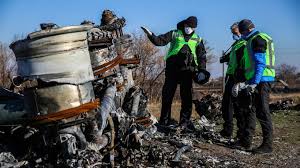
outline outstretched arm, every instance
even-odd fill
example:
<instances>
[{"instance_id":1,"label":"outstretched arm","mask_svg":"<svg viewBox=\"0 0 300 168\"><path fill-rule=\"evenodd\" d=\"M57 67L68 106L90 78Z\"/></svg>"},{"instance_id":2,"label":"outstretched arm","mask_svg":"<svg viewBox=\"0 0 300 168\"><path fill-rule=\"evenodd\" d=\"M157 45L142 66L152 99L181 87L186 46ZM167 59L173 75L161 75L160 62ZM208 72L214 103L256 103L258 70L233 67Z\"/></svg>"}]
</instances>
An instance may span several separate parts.
<instances>
[{"instance_id":1,"label":"outstretched arm","mask_svg":"<svg viewBox=\"0 0 300 168\"><path fill-rule=\"evenodd\" d=\"M159 46L164 46L168 44L168 43L172 41L172 35L173 31L170 31L164 34L157 36L148 29L144 27L141 27L144 32L145 32L149 39L154 45Z\"/></svg>"},{"instance_id":2,"label":"outstretched arm","mask_svg":"<svg viewBox=\"0 0 300 168\"><path fill-rule=\"evenodd\" d=\"M168 44L168 43L172 41L172 32L174 31L171 31L167 32L167 33L156 36L153 32L152 35L148 35L149 40L155 45L158 46L164 46Z\"/></svg>"}]
</instances>

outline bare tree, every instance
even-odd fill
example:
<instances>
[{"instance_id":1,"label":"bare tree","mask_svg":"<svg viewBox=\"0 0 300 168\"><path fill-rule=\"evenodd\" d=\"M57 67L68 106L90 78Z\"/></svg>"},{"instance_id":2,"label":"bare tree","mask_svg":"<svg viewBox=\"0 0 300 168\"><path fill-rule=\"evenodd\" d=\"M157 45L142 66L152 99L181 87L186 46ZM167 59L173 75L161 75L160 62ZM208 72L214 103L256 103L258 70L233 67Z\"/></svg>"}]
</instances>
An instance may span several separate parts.
<instances>
[{"instance_id":1,"label":"bare tree","mask_svg":"<svg viewBox=\"0 0 300 168\"><path fill-rule=\"evenodd\" d=\"M13 53L5 43L0 42L0 86L2 87L9 88L11 84L11 82L10 78L14 75L16 74L17 67L15 55Z\"/></svg>"},{"instance_id":2,"label":"bare tree","mask_svg":"<svg viewBox=\"0 0 300 168\"><path fill-rule=\"evenodd\" d=\"M151 100L155 93L160 91L160 86L157 90L153 90L153 86L159 84L157 85L161 85L163 81L158 84L157 82L162 80L162 75L164 68L165 67L163 58L164 52L152 44L145 35L139 35L133 34L134 43L133 48L133 52L134 50L135 54L140 56L141 62L141 66L138 67L134 72L134 76L135 80L140 86L144 88Z\"/></svg>"},{"instance_id":3,"label":"bare tree","mask_svg":"<svg viewBox=\"0 0 300 168\"><path fill-rule=\"evenodd\" d=\"M212 48L209 46L207 41L205 40L204 39L204 44L206 52L207 65L209 65L215 62L216 60L215 59L216 57L213 53L213 48Z\"/></svg>"},{"instance_id":4,"label":"bare tree","mask_svg":"<svg viewBox=\"0 0 300 168\"><path fill-rule=\"evenodd\" d=\"M290 85L294 85L296 82L296 78L297 80L298 74L297 67L295 66L290 65L286 64L280 64L276 69L276 75L279 79L283 80L289 84Z\"/></svg>"}]
</instances>

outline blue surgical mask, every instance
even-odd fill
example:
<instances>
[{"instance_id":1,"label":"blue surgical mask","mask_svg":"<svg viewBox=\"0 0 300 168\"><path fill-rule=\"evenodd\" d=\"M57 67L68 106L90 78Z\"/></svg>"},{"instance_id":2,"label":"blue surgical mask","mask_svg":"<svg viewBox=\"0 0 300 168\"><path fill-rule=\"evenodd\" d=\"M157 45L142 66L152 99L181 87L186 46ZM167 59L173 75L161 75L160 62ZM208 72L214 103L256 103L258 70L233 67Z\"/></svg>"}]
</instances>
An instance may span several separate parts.
<instances>
[{"instance_id":1,"label":"blue surgical mask","mask_svg":"<svg viewBox=\"0 0 300 168\"><path fill-rule=\"evenodd\" d=\"M245 40L247 37L247 35L241 35L241 38Z\"/></svg>"},{"instance_id":2,"label":"blue surgical mask","mask_svg":"<svg viewBox=\"0 0 300 168\"><path fill-rule=\"evenodd\" d=\"M247 37L251 34L256 32L256 30L254 29L250 32L249 32L242 34L241 38L242 36L242 39L247 39Z\"/></svg>"},{"instance_id":3,"label":"blue surgical mask","mask_svg":"<svg viewBox=\"0 0 300 168\"><path fill-rule=\"evenodd\" d=\"M246 34L242 34L241 37L242 39L246 40L248 36L250 33L250 32Z\"/></svg>"},{"instance_id":4,"label":"blue surgical mask","mask_svg":"<svg viewBox=\"0 0 300 168\"><path fill-rule=\"evenodd\" d=\"M241 39L241 36L239 36L235 34L234 33L232 37L234 41L235 39L237 41Z\"/></svg>"}]
</instances>

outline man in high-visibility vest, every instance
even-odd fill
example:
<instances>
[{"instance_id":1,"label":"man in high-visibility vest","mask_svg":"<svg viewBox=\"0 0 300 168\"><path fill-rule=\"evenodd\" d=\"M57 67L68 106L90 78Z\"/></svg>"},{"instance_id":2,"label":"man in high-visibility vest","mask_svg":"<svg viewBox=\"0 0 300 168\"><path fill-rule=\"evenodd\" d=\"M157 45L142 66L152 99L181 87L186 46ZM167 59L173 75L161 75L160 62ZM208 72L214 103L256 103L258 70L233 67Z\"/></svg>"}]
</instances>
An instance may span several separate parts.
<instances>
[{"instance_id":1,"label":"man in high-visibility vest","mask_svg":"<svg viewBox=\"0 0 300 168\"><path fill-rule=\"evenodd\" d=\"M228 62L228 64L225 81L225 88L222 100L222 116L224 121L223 128L220 133L223 137L231 138L233 131L233 112L235 112L237 120L238 131L237 132L237 136L238 140L241 135L242 125L243 124L239 122L240 115L239 110L235 103L233 103L232 91L231 91L235 83L241 82L245 81L244 76L243 78L244 75L241 70L241 62L246 42L245 40L241 39L241 35L238 28L238 22L235 22L230 28L233 35L233 40L235 40L233 44L231 46L231 51L227 54L220 58L220 63Z\"/></svg>"},{"instance_id":2,"label":"man in high-visibility vest","mask_svg":"<svg viewBox=\"0 0 300 168\"><path fill-rule=\"evenodd\" d=\"M180 120L179 124L184 128L189 129L194 129L193 125L190 121L192 110L192 84L193 76L198 69L206 69L206 53L203 41L195 32L197 25L197 17L191 16L177 24L177 30L172 30L164 34L157 36L145 27L141 27L147 35L149 39L154 45L159 46L164 46L170 43L170 47L168 53L164 58L166 62L165 75L165 81L162 92L162 103L160 119L159 124L167 126L172 125L171 120L171 107L173 98L178 84L180 84L181 107L180 116ZM197 79L202 80L206 80L207 75L203 74L199 74Z\"/></svg>"},{"instance_id":3,"label":"man in high-visibility vest","mask_svg":"<svg viewBox=\"0 0 300 168\"><path fill-rule=\"evenodd\" d=\"M233 88L233 94L235 90L242 90L240 88L245 88L248 95L251 95L252 104L249 107L253 106L255 108L249 108L248 112L246 116L246 122L245 127L244 136L242 140L242 146L246 148L246 149L250 149L255 131L256 123L256 117L259 121L262 129L263 136L263 140L262 144L258 147L252 150L253 153L271 153L272 151L273 131L272 120L269 108L269 96L271 89L271 84L275 79L275 63L274 46L273 41L271 37L265 33L260 32L255 30L255 26L251 20L245 19L239 22L239 29L242 35L242 38L246 40L247 42L245 49L243 58L246 83L241 83L237 85Z\"/></svg>"}]
</instances>

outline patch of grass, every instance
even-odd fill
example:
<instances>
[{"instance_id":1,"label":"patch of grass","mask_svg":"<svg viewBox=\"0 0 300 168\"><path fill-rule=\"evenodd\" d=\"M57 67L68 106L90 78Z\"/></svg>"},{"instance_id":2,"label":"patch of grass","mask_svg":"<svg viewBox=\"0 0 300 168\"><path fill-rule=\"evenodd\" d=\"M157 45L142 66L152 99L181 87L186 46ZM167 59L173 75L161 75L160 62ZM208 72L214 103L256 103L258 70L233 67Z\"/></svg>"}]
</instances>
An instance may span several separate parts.
<instances>
[{"instance_id":1,"label":"patch of grass","mask_svg":"<svg viewBox=\"0 0 300 168\"><path fill-rule=\"evenodd\" d=\"M277 137L288 143L299 145L300 143L300 111L279 111L277 112L276 112L272 115L275 138Z\"/></svg>"}]
</instances>

